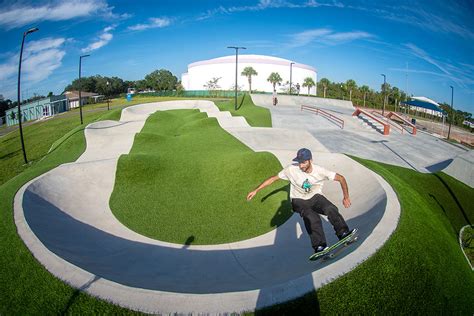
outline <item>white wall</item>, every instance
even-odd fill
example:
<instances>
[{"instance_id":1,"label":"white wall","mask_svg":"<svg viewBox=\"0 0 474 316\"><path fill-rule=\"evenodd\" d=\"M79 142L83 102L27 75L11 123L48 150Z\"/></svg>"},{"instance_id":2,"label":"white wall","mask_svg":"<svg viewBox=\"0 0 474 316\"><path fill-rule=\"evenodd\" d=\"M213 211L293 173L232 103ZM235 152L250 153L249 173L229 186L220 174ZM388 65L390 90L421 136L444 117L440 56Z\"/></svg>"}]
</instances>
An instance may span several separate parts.
<instances>
[{"instance_id":1,"label":"white wall","mask_svg":"<svg viewBox=\"0 0 474 316\"><path fill-rule=\"evenodd\" d=\"M188 66L188 72L182 75L182 84L186 90L205 90L204 85L210 80L215 77L221 77L217 84L224 90L229 90L233 87L235 80L235 58L229 58L223 61L221 57L218 62L213 63L213 60L195 63ZM246 62L244 58L239 57L238 70L238 86L243 90L248 90L249 86L247 77L240 75L245 67L251 66L257 71L258 75L252 77L252 90L271 92L273 88L271 83L266 80L272 72L278 72L283 80L281 86L275 87L279 93L284 89L284 84L290 80L290 61L275 58L267 60L263 58L256 62ZM316 71L307 68L313 68L306 65L296 63L292 67L292 83L294 88L297 83L301 85L300 93L308 93L307 88L303 88L302 85L306 77L312 77L315 83L317 82L317 76ZM316 87L310 88L310 94L316 94Z\"/></svg>"}]
</instances>

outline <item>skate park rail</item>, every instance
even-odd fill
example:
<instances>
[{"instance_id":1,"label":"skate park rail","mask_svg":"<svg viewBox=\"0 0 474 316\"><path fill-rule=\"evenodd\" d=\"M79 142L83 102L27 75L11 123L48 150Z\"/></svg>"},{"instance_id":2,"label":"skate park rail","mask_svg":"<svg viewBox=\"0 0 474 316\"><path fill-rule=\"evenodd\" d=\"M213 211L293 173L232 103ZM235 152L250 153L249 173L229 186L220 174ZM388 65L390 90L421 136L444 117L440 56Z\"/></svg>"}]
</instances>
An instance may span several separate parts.
<instances>
[{"instance_id":1,"label":"skate park rail","mask_svg":"<svg viewBox=\"0 0 474 316\"><path fill-rule=\"evenodd\" d=\"M382 125L383 125L383 135L389 135L390 131L390 126L388 123L384 122L380 119L373 115L359 108L357 108L355 112L351 115L354 116L358 116L361 114L372 119Z\"/></svg>"},{"instance_id":2,"label":"skate park rail","mask_svg":"<svg viewBox=\"0 0 474 316\"><path fill-rule=\"evenodd\" d=\"M392 119L392 116L394 116L400 120L405 124L411 127L412 129L412 135L416 135L417 130L415 125L408 121L404 118L398 114L394 112L390 112L387 116L388 119Z\"/></svg>"},{"instance_id":3,"label":"skate park rail","mask_svg":"<svg viewBox=\"0 0 474 316\"><path fill-rule=\"evenodd\" d=\"M341 125L341 129L344 129L344 120L326 111L319 108L305 105L301 105L301 111L306 110L314 113L317 115L321 114L323 116L329 120L331 120Z\"/></svg>"}]
</instances>

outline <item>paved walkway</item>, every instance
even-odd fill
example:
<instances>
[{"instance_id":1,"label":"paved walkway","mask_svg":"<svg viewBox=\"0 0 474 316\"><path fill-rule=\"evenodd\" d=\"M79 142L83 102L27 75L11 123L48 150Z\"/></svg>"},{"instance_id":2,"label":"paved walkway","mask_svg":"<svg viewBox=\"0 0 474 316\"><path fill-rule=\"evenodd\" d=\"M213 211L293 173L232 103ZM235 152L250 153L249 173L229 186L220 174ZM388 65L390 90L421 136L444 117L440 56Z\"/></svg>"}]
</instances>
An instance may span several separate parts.
<instances>
[{"instance_id":1,"label":"paved walkway","mask_svg":"<svg viewBox=\"0 0 474 316\"><path fill-rule=\"evenodd\" d=\"M464 155L470 150L459 145L454 145L426 133L420 132L415 136L407 132L402 133L392 127L389 135L385 136L376 130L366 125L362 120L352 116L354 109L351 102L318 98L291 96L281 95L277 106L271 106L271 96L255 94L251 96L255 104L270 109L272 117L272 126L276 128L285 128L295 130L303 130L308 132L332 153L343 153L416 170L422 172L432 172L444 169L457 156ZM319 107L344 120L345 124L344 129L325 118L306 111L301 111L301 104Z\"/></svg>"},{"instance_id":2,"label":"paved walkway","mask_svg":"<svg viewBox=\"0 0 474 316\"><path fill-rule=\"evenodd\" d=\"M324 145L304 130L273 128L251 128L242 117L232 117L227 113L221 113L213 103L208 101L174 101L139 105L124 109L119 122L105 121L90 124L86 129L87 149L76 162L62 165L25 184L16 195L14 204L15 220L20 235L32 253L51 273L73 286L98 297L129 308L151 313L200 313L213 314L248 311L290 300L318 288L352 269L380 248L396 228L401 208L393 190L381 177L343 155L331 153ZM223 128L256 151L270 151L285 165L290 164L297 148L308 146L315 154L316 163L343 174L348 181L353 205L348 210L342 207L340 185L330 182L325 187L325 193L341 210L349 225L360 229L360 240L334 260L326 262L310 262L306 259L312 253L309 240L300 217L295 214L285 223L273 231L249 240L227 244L203 246L188 246L168 243L144 237L123 226L112 214L108 202L113 189L118 159L121 154L127 154L133 145L134 135L141 130L148 116L156 111L180 108L198 109L217 119ZM326 221L324 225L329 244L337 241Z\"/></svg>"}]
</instances>

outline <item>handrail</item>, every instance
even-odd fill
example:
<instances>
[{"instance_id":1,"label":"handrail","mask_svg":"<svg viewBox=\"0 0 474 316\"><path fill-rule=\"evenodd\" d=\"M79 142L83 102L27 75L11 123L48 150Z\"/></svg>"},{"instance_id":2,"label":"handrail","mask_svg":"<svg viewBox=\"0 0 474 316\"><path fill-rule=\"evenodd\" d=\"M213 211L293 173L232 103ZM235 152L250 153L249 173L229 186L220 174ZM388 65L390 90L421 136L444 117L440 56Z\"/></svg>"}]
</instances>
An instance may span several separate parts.
<instances>
[{"instance_id":1,"label":"handrail","mask_svg":"<svg viewBox=\"0 0 474 316\"><path fill-rule=\"evenodd\" d=\"M401 125L396 122L389 119L381 114L380 112L374 110L370 112L376 115L380 118L383 119L392 126L400 130L401 134L403 134L404 130L404 129Z\"/></svg>"},{"instance_id":2,"label":"handrail","mask_svg":"<svg viewBox=\"0 0 474 316\"><path fill-rule=\"evenodd\" d=\"M398 114L394 112L389 112L391 113L387 114L387 118L389 119L393 116L397 117L399 119L411 127L412 127L412 135L416 135L417 130L415 125L410 122Z\"/></svg>"},{"instance_id":3,"label":"handrail","mask_svg":"<svg viewBox=\"0 0 474 316\"><path fill-rule=\"evenodd\" d=\"M303 110L307 110L312 112L317 114L318 115L320 114L325 117L329 120L332 120L340 124L341 124L341 129L344 129L344 120L326 111L316 107L304 105L301 105L301 111Z\"/></svg>"},{"instance_id":4,"label":"handrail","mask_svg":"<svg viewBox=\"0 0 474 316\"><path fill-rule=\"evenodd\" d=\"M357 108L355 112L351 115L354 116L358 116L361 114L363 114L368 117L383 125L384 129L383 131L383 135L389 135L390 129L390 125L387 123L382 121L378 118L371 114L359 108Z\"/></svg>"}]
</instances>

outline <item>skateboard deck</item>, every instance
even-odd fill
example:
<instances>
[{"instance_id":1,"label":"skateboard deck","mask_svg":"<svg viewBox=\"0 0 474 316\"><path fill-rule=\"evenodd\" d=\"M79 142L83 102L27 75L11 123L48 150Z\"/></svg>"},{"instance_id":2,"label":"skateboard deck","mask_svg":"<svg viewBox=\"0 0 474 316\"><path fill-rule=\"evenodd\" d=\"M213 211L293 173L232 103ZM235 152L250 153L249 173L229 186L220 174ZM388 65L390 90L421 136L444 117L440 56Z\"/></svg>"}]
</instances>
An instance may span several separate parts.
<instances>
[{"instance_id":1,"label":"skateboard deck","mask_svg":"<svg viewBox=\"0 0 474 316\"><path fill-rule=\"evenodd\" d=\"M321 259L325 260L334 258L337 255L346 247L355 242L358 238L357 229L354 229L354 232L344 238L336 243L332 245L325 250L321 252L313 254L309 258L310 261L314 261L320 259Z\"/></svg>"}]
</instances>

